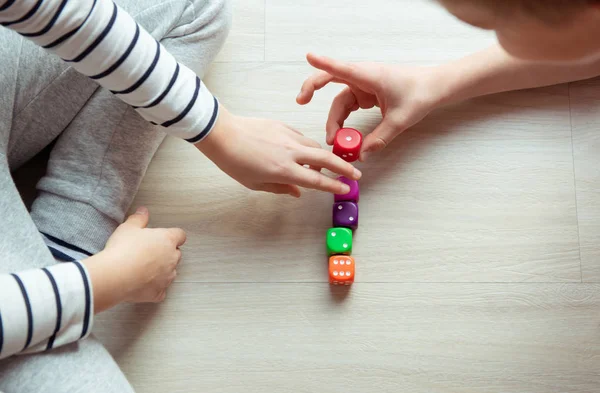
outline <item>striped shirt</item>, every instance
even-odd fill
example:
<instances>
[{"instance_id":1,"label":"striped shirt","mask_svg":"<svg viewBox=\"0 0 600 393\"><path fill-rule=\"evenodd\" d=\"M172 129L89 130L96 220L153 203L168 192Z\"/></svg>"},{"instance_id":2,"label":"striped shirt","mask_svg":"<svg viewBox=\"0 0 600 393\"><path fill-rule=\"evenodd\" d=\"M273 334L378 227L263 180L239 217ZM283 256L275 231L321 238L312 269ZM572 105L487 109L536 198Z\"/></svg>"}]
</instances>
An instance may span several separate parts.
<instances>
[{"instance_id":1,"label":"striped shirt","mask_svg":"<svg viewBox=\"0 0 600 393\"><path fill-rule=\"evenodd\" d=\"M90 333L94 314L91 284L87 271L83 265L75 261L40 269L34 269L12 274L0 274L0 359L19 353L30 353L48 350L86 337Z\"/></svg>"},{"instance_id":2,"label":"striped shirt","mask_svg":"<svg viewBox=\"0 0 600 393\"><path fill-rule=\"evenodd\" d=\"M201 141L212 129L218 116L218 102L194 72L184 65L177 62L174 57L127 13L111 0L0 0L0 25L12 30L61 58L79 72L89 77L131 106L146 120L162 128L165 132L193 143ZM0 359L19 353L28 353L45 350L79 340L89 334L93 320L93 296L90 279L84 266L76 260L46 268L0 275Z\"/></svg>"},{"instance_id":3,"label":"striped shirt","mask_svg":"<svg viewBox=\"0 0 600 393\"><path fill-rule=\"evenodd\" d=\"M60 57L79 72L89 77L131 106L145 119L163 128L165 132L193 143L199 142L212 130L218 115L218 102L194 72L184 65L177 62L175 58L125 11L111 0L0 0L0 25L13 30Z\"/></svg>"}]
</instances>

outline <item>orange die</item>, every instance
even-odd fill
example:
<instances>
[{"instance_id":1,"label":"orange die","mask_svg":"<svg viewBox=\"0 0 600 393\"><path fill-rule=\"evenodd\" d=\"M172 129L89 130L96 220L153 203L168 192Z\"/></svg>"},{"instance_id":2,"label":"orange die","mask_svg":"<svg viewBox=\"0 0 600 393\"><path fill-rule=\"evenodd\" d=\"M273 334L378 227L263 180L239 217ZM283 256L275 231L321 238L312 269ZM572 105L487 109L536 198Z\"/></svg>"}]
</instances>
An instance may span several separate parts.
<instances>
[{"instance_id":1,"label":"orange die","mask_svg":"<svg viewBox=\"0 0 600 393\"><path fill-rule=\"evenodd\" d=\"M335 255L330 257L329 262L329 280L331 284L338 285L350 285L354 282L355 274L355 262L353 258L349 256L345 255Z\"/></svg>"}]
</instances>

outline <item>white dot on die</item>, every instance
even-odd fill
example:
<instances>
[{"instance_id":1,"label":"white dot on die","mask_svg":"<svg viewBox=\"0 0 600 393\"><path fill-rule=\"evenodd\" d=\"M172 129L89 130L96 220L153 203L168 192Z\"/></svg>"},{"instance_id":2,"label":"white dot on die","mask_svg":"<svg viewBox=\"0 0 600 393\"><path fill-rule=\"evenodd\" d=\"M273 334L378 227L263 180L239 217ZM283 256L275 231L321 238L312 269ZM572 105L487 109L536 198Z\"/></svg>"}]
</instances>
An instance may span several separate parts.
<instances>
[{"instance_id":1,"label":"white dot on die","mask_svg":"<svg viewBox=\"0 0 600 393\"><path fill-rule=\"evenodd\" d=\"M350 282L346 282L345 285L348 286L350 285Z\"/></svg>"},{"instance_id":2,"label":"white dot on die","mask_svg":"<svg viewBox=\"0 0 600 393\"><path fill-rule=\"evenodd\" d=\"M342 155L343 158L347 158L347 155L343 154L345 155Z\"/></svg>"},{"instance_id":3,"label":"white dot on die","mask_svg":"<svg viewBox=\"0 0 600 393\"><path fill-rule=\"evenodd\" d=\"M351 141L352 139L352 137L351 136L347 136L346 139L347 141Z\"/></svg>"},{"instance_id":4,"label":"white dot on die","mask_svg":"<svg viewBox=\"0 0 600 393\"><path fill-rule=\"evenodd\" d=\"M349 217L350 222L351 221L354 221L354 217L350 216L352 217Z\"/></svg>"},{"instance_id":5,"label":"white dot on die","mask_svg":"<svg viewBox=\"0 0 600 393\"><path fill-rule=\"evenodd\" d=\"M335 266L336 265L338 264L338 260L334 260L333 262Z\"/></svg>"},{"instance_id":6,"label":"white dot on die","mask_svg":"<svg viewBox=\"0 0 600 393\"><path fill-rule=\"evenodd\" d=\"M346 276L350 276L351 274L352 273L348 271L347 273L346 271Z\"/></svg>"},{"instance_id":7,"label":"white dot on die","mask_svg":"<svg viewBox=\"0 0 600 393\"><path fill-rule=\"evenodd\" d=\"M341 206L340 204L338 207L338 210L342 210L343 208L342 204Z\"/></svg>"},{"instance_id":8,"label":"white dot on die","mask_svg":"<svg viewBox=\"0 0 600 393\"><path fill-rule=\"evenodd\" d=\"M336 232L332 232L331 235L333 237L337 236L336 235Z\"/></svg>"},{"instance_id":9,"label":"white dot on die","mask_svg":"<svg viewBox=\"0 0 600 393\"><path fill-rule=\"evenodd\" d=\"M351 153L347 154L351 157L353 156L353 153Z\"/></svg>"},{"instance_id":10,"label":"white dot on die","mask_svg":"<svg viewBox=\"0 0 600 393\"><path fill-rule=\"evenodd\" d=\"M347 260L346 263L346 265L351 265L351 261L349 260Z\"/></svg>"},{"instance_id":11,"label":"white dot on die","mask_svg":"<svg viewBox=\"0 0 600 393\"><path fill-rule=\"evenodd\" d=\"M333 274L334 276L338 276L338 272L336 271L334 271Z\"/></svg>"},{"instance_id":12,"label":"white dot on die","mask_svg":"<svg viewBox=\"0 0 600 393\"><path fill-rule=\"evenodd\" d=\"M348 248L348 244L343 244L343 248Z\"/></svg>"}]
</instances>

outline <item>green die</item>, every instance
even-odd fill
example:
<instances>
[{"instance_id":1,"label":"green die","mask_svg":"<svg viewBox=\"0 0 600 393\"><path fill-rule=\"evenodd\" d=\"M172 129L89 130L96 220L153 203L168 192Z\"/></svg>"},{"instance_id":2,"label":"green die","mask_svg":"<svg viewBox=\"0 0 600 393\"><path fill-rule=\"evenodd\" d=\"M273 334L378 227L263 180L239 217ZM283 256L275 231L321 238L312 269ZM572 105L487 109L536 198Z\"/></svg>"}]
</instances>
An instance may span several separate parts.
<instances>
[{"instance_id":1,"label":"green die","mask_svg":"<svg viewBox=\"0 0 600 393\"><path fill-rule=\"evenodd\" d=\"M334 228L330 228L327 233L327 248L329 256L342 254L346 255L350 255L352 251L352 231L347 228L336 227Z\"/></svg>"}]
</instances>

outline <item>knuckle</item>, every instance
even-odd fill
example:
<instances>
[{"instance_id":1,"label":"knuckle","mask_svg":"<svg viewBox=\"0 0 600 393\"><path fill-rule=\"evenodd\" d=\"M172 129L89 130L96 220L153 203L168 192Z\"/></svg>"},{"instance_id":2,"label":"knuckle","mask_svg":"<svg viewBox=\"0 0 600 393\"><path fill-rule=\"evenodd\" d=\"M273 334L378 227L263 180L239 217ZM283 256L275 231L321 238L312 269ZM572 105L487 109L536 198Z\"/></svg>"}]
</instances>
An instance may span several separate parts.
<instances>
[{"instance_id":1,"label":"knuckle","mask_svg":"<svg viewBox=\"0 0 600 393\"><path fill-rule=\"evenodd\" d=\"M315 174L310 181L311 185L316 188L321 188L324 186L325 182L325 181L322 175L320 175L315 172Z\"/></svg>"},{"instance_id":2,"label":"knuckle","mask_svg":"<svg viewBox=\"0 0 600 393\"><path fill-rule=\"evenodd\" d=\"M288 176L290 172L290 170L285 164L281 163L277 163L273 165L272 164L271 169L272 173L275 177L280 178L284 178Z\"/></svg>"},{"instance_id":3,"label":"knuckle","mask_svg":"<svg viewBox=\"0 0 600 393\"><path fill-rule=\"evenodd\" d=\"M382 149L386 148L387 144L386 140L381 137L376 137L373 142L373 146L370 150L375 151L384 150Z\"/></svg>"}]
</instances>

